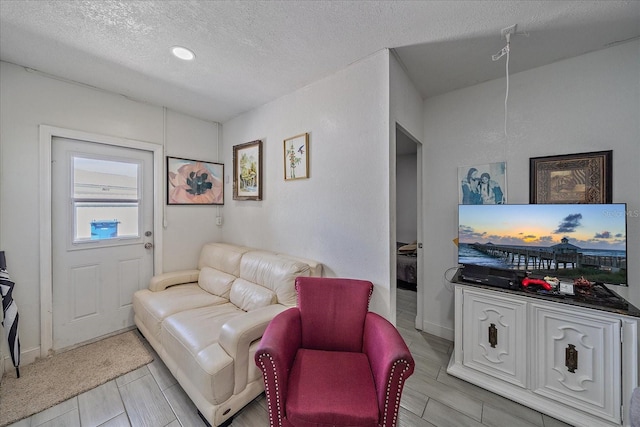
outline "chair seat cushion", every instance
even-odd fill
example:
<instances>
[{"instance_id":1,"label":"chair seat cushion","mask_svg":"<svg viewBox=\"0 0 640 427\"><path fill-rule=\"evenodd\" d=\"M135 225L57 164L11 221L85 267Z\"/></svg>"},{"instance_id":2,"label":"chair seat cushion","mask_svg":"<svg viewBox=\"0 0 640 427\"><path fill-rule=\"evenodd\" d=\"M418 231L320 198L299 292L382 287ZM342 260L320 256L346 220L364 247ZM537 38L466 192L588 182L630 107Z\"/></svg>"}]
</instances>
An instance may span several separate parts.
<instances>
[{"instance_id":1,"label":"chair seat cushion","mask_svg":"<svg viewBox=\"0 0 640 427\"><path fill-rule=\"evenodd\" d=\"M299 349L294 362L289 379L288 395L286 403L286 414L291 423L297 426L378 426L379 413L374 382L368 358L364 353L343 352L303 349Z\"/></svg>"}]
</instances>

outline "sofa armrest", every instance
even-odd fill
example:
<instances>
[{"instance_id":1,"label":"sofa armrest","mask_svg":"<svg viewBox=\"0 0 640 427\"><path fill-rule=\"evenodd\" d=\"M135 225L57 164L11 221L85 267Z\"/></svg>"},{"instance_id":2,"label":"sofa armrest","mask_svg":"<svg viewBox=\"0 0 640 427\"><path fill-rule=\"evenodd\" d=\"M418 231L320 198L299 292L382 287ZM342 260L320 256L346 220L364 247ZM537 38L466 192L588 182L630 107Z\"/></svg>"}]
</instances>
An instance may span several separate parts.
<instances>
[{"instance_id":1,"label":"sofa armrest","mask_svg":"<svg viewBox=\"0 0 640 427\"><path fill-rule=\"evenodd\" d=\"M363 342L363 352L367 354L370 362L377 394L379 408L383 409L381 426L394 426L398 415L401 395L405 380L413 373L415 364L413 357L400 334L394 326L384 318L369 311L366 315ZM384 403L388 398L389 404Z\"/></svg>"},{"instance_id":2,"label":"sofa armrest","mask_svg":"<svg viewBox=\"0 0 640 427\"><path fill-rule=\"evenodd\" d=\"M197 282L200 274L200 270L195 269L193 270L184 270L164 273L152 277L149 284L149 289L154 292L163 290L171 286L181 284Z\"/></svg>"},{"instance_id":3,"label":"sofa armrest","mask_svg":"<svg viewBox=\"0 0 640 427\"><path fill-rule=\"evenodd\" d=\"M233 317L223 324L218 342L234 361L235 373L235 393L242 391L246 386L248 379L248 364L254 362L249 360L249 347L255 341L261 338L268 325L274 317L288 308L280 304L274 304L268 306L253 310L238 316Z\"/></svg>"},{"instance_id":4,"label":"sofa armrest","mask_svg":"<svg viewBox=\"0 0 640 427\"><path fill-rule=\"evenodd\" d=\"M288 384L288 377L298 350L302 342L300 312L297 307L292 307L274 318L265 331L255 355L255 362L263 374L264 384L268 402L276 402L268 406L270 420L282 419L286 416L285 412Z\"/></svg>"}]
</instances>

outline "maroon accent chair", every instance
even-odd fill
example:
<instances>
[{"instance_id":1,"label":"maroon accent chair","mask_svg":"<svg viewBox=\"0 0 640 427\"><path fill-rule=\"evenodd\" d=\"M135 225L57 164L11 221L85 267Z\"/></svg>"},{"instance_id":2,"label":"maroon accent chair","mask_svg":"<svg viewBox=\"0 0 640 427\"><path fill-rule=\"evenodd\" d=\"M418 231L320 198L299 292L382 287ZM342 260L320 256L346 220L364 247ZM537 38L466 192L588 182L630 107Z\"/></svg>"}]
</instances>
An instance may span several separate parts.
<instances>
[{"instance_id":1,"label":"maroon accent chair","mask_svg":"<svg viewBox=\"0 0 640 427\"><path fill-rule=\"evenodd\" d=\"M373 289L372 283L367 281L336 278L299 277L296 281L298 305L279 314L268 325L255 355L256 363L263 373L271 427L290 426L302 427L335 426L386 427L396 426L402 390L406 379L413 373L415 364L410 352L396 328L383 317L367 310Z\"/></svg>"}]
</instances>

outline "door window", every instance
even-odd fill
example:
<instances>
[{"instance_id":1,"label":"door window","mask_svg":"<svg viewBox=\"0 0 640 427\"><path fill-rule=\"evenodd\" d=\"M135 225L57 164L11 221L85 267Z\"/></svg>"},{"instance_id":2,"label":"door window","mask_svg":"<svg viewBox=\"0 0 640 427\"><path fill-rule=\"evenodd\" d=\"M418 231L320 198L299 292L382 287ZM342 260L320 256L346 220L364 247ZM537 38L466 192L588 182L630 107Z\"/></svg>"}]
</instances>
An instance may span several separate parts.
<instances>
[{"instance_id":1,"label":"door window","mask_svg":"<svg viewBox=\"0 0 640 427\"><path fill-rule=\"evenodd\" d=\"M140 237L141 204L141 172L142 166L140 162L123 159L115 160L90 157L86 155L71 154L72 170L72 179L73 243L92 242L105 240Z\"/></svg>"}]
</instances>

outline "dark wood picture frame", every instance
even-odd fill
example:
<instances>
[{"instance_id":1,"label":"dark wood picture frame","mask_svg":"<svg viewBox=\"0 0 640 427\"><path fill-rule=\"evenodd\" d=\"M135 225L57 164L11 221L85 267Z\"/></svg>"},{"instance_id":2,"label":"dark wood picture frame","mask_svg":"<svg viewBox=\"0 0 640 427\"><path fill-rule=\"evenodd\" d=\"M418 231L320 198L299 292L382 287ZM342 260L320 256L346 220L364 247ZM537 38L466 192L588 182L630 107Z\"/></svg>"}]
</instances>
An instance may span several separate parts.
<instances>
[{"instance_id":1,"label":"dark wood picture frame","mask_svg":"<svg viewBox=\"0 0 640 427\"><path fill-rule=\"evenodd\" d=\"M166 205L224 205L224 164L220 163L166 156Z\"/></svg>"},{"instance_id":2,"label":"dark wood picture frame","mask_svg":"<svg viewBox=\"0 0 640 427\"><path fill-rule=\"evenodd\" d=\"M551 204L568 203L612 203L612 150L604 151L530 158L530 203L547 203Z\"/></svg>"},{"instance_id":3,"label":"dark wood picture frame","mask_svg":"<svg viewBox=\"0 0 640 427\"><path fill-rule=\"evenodd\" d=\"M257 140L233 146L233 200L262 200L263 187L262 176L262 140Z\"/></svg>"}]
</instances>

